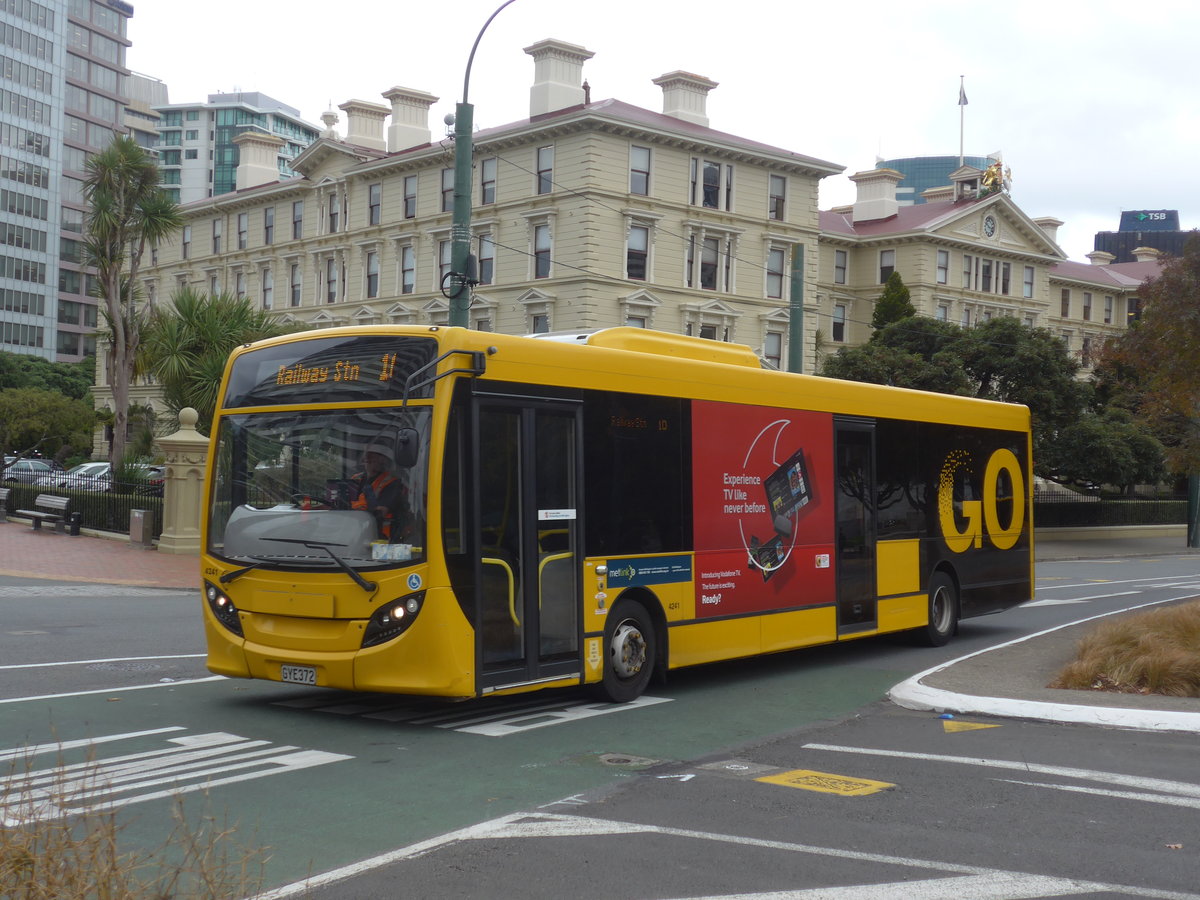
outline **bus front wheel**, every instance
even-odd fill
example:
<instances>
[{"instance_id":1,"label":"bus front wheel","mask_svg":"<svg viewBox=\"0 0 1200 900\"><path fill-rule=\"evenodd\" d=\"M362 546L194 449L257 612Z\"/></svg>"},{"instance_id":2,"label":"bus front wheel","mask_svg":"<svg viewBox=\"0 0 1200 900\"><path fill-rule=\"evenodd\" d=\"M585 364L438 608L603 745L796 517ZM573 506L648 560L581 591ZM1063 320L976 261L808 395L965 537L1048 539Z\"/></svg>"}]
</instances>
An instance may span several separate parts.
<instances>
[{"instance_id":1,"label":"bus front wheel","mask_svg":"<svg viewBox=\"0 0 1200 900\"><path fill-rule=\"evenodd\" d=\"M938 571L931 576L928 586L928 622L926 626L917 630L916 634L922 644L937 647L945 645L957 631L958 617L958 592L954 581L946 572Z\"/></svg>"},{"instance_id":2,"label":"bus front wheel","mask_svg":"<svg viewBox=\"0 0 1200 900\"><path fill-rule=\"evenodd\" d=\"M650 681L656 661L656 633L649 615L641 604L631 601L622 601L610 612L606 623L604 641L604 672L599 691L603 697L613 702L629 702L641 696Z\"/></svg>"}]
</instances>

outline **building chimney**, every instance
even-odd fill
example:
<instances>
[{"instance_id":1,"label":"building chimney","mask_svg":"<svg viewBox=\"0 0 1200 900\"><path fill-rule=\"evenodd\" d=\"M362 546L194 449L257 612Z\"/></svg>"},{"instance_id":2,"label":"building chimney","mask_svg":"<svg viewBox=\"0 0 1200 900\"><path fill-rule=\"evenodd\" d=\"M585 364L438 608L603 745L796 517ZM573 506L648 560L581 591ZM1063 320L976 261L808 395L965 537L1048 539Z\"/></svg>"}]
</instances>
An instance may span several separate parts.
<instances>
[{"instance_id":1,"label":"building chimney","mask_svg":"<svg viewBox=\"0 0 1200 900\"><path fill-rule=\"evenodd\" d=\"M1033 220L1035 224L1044 232L1051 241L1057 243L1057 234L1058 228L1062 226L1064 222L1053 217L1041 217Z\"/></svg>"},{"instance_id":2,"label":"building chimney","mask_svg":"<svg viewBox=\"0 0 1200 900\"><path fill-rule=\"evenodd\" d=\"M524 48L524 52L533 57L535 64L534 83L530 90L530 118L585 103L585 96L582 84L582 68L585 61L593 57L594 53L580 46L553 39L546 39Z\"/></svg>"},{"instance_id":3,"label":"building chimney","mask_svg":"<svg viewBox=\"0 0 1200 900\"><path fill-rule=\"evenodd\" d=\"M1092 265L1097 266L1105 266L1111 264L1116 258L1114 255L1105 251L1095 250L1086 255Z\"/></svg>"},{"instance_id":4,"label":"building chimney","mask_svg":"<svg viewBox=\"0 0 1200 900\"><path fill-rule=\"evenodd\" d=\"M1132 250L1132 254L1137 262L1156 262L1161 258L1161 253L1158 249L1142 246Z\"/></svg>"},{"instance_id":5,"label":"building chimney","mask_svg":"<svg viewBox=\"0 0 1200 900\"><path fill-rule=\"evenodd\" d=\"M663 92L663 114L702 126L708 127L709 121L706 111L706 100L708 92L717 87L718 83L702 76L676 70L654 79L653 83L661 87Z\"/></svg>"},{"instance_id":6,"label":"building chimney","mask_svg":"<svg viewBox=\"0 0 1200 900\"><path fill-rule=\"evenodd\" d=\"M383 97L391 103L391 123L388 129L387 148L389 152L395 152L431 143L431 133L428 120L430 107L440 99L425 92L396 86L383 93Z\"/></svg>"},{"instance_id":7,"label":"building chimney","mask_svg":"<svg viewBox=\"0 0 1200 900\"><path fill-rule=\"evenodd\" d=\"M383 122L391 110L385 106L365 101L352 99L338 107L346 113L347 125L346 143L382 151L386 149L383 133Z\"/></svg>"},{"instance_id":8,"label":"building chimney","mask_svg":"<svg viewBox=\"0 0 1200 900\"><path fill-rule=\"evenodd\" d=\"M279 149L286 143L282 138L262 131L248 130L234 137L233 142L238 148L239 162L236 170L235 189L240 190L278 181L280 177L278 162Z\"/></svg>"},{"instance_id":9,"label":"building chimney","mask_svg":"<svg viewBox=\"0 0 1200 900\"><path fill-rule=\"evenodd\" d=\"M848 177L857 187L857 198L853 205L853 219L854 223L883 219L897 214L899 206L896 196L896 187L903 178L903 174L895 170L883 168L858 173Z\"/></svg>"}]
</instances>

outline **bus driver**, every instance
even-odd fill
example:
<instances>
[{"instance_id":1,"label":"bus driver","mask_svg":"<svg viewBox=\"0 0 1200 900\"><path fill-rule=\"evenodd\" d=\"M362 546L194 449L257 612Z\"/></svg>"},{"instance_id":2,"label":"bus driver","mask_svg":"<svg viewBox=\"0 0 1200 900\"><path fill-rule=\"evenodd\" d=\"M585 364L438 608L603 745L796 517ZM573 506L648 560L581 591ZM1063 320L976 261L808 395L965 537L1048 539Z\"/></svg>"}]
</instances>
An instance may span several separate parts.
<instances>
[{"instance_id":1,"label":"bus driver","mask_svg":"<svg viewBox=\"0 0 1200 900\"><path fill-rule=\"evenodd\" d=\"M350 508L371 512L375 516L380 537L391 542L402 540L408 524L406 488L392 471L395 465L394 457L390 448L382 444L371 444L363 453L363 470L352 477L350 483Z\"/></svg>"}]
</instances>

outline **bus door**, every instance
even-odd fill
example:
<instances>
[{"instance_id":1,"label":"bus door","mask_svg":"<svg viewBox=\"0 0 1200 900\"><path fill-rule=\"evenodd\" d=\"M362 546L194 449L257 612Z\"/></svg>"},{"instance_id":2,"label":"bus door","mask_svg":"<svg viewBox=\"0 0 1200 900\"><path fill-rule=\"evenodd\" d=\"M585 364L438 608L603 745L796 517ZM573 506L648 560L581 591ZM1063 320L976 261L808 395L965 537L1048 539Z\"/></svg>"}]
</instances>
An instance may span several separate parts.
<instances>
[{"instance_id":1,"label":"bus door","mask_svg":"<svg viewBox=\"0 0 1200 900\"><path fill-rule=\"evenodd\" d=\"M875 549L876 540L875 459L874 423L870 420L839 418L835 421L836 558L838 623L839 635L873 629L877 623L877 591Z\"/></svg>"},{"instance_id":2,"label":"bus door","mask_svg":"<svg viewBox=\"0 0 1200 900\"><path fill-rule=\"evenodd\" d=\"M478 513L476 542L479 552L477 621L482 691L581 674L579 609L581 467L581 407L576 404L532 399L477 397L476 406Z\"/></svg>"}]
</instances>

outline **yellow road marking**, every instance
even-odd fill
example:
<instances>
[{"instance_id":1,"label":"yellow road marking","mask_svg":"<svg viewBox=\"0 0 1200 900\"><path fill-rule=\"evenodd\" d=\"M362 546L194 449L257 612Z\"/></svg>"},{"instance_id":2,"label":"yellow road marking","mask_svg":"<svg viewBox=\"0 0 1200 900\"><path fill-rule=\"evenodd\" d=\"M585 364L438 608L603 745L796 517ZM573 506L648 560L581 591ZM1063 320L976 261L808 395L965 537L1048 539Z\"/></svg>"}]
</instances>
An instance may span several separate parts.
<instances>
[{"instance_id":1,"label":"yellow road marking","mask_svg":"<svg viewBox=\"0 0 1200 900\"><path fill-rule=\"evenodd\" d=\"M943 721L944 733L954 733L1000 727L1002 727L998 724L988 724L959 721Z\"/></svg>"},{"instance_id":2,"label":"yellow road marking","mask_svg":"<svg viewBox=\"0 0 1200 900\"><path fill-rule=\"evenodd\" d=\"M808 770L793 770L777 774L758 778L756 781L790 787L846 796L864 796L896 786L891 783L857 778Z\"/></svg>"}]
</instances>

